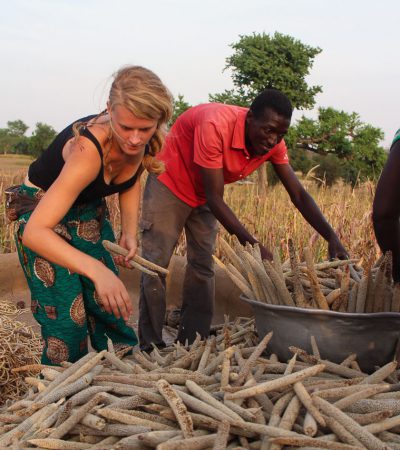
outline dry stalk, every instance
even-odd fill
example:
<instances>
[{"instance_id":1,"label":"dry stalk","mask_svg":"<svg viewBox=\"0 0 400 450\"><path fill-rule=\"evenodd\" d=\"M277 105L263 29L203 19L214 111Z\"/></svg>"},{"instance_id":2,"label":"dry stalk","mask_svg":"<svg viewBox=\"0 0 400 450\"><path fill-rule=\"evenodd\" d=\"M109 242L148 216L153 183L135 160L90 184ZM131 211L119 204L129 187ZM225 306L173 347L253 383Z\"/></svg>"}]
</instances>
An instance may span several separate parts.
<instances>
[{"instance_id":1,"label":"dry stalk","mask_svg":"<svg viewBox=\"0 0 400 450\"><path fill-rule=\"evenodd\" d=\"M143 258L138 255L135 255L132 260L129 261L130 263L143 272L147 273L150 275L154 275L154 271L158 272L164 275L168 275L170 271L149 261ZM105 249L113 253L124 256L127 256L128 250L125 249L116 244L106 240L105 239L102 243ZM146 266L150 270L146 270Z\"/></svg>"},{"instance_id":2,"label":"dry stalk","mask_svg":"<svg viewBox=\"0 0 400 450\"><path fill-rule=\"evenodd\" d=\"M173 411L177 419L183 434L184 438L189 438L193 436L193 423L191 418L187 411L186 407L179 396L176 392L167 381L161 380L157 382L158 390L168 403Z\"/></svg>"},{"instance_id":3,"label":"dry stalk","mask_svg":"<svg viewBox=\"0 0 400 450\"><path fill-rule=\"evenodd\" d=\"M262 383L250 388L244 389L235 393L227 394L225 398L229 400L251 397L252 396L273 391L295 383L295 382L300 381L305 378L310 377L317 374L325 369L325 364L319 364L314 366L286 376L280 378L276 380L269 381Z\"/></svg>"},{"instance_id":4,"label":"dry stalk","mask_svg":"<svg viewBox=\"0 0 400 450\"><path fill-rule=\"evenodd\" d=\"M222 421L218 428L213 447L213 450L222 450L226 449L228 442L230 427L230 425L228 421Z\"/></svg>"},{"instance_id":5,"label":"dry stalk","mask_svg":"<svg viewBox=\"0 0 400 450\"><path fill-rule=\"evenodd\" d=\"M386 445L372 434L353 420L346 414L336 407L321 398L314 396L313 400L317 407L325 413L325 414L330 416L336 420L348 431L366 447L371 450L379 450L387 449Z\"/></svg>"}]
</instances>

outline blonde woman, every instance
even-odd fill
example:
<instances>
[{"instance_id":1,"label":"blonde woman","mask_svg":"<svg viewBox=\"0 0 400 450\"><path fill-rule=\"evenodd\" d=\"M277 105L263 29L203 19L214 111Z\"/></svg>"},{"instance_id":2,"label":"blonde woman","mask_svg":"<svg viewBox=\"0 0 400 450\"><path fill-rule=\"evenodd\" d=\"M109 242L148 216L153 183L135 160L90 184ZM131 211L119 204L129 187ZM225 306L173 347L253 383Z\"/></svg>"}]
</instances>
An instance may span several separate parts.
<instances>
[{"instance_id":1,"label":"blonde woman","mask_svg":"<svg viewBox=\"0 0 400 450\"><path fill-rule=\"evenodd\" d=\"M137 340L134 330L126 324L132 310L131 301L125 287L119 278L113 258L103 249L101 243L103 239L113 240L114 236L107 215L104 197L118 192L121 215L121 236L118 243L129 251L127 258L118 257L116 263L123 265L135 254L137 247L136 237L140 196L140 177L144 169L158 174L163 166L155 157L162 145L165 127L172 114L171 95L158 77L151 71L139 66L129 66L116 73L111 87L106 110L98 115L85 117L62 131L43 154L29 167L28 176L19 190L19 197L37 203L33 211L24 212L19 216L16 237L19 256L31 291L33 315L41 326L44 344L42 363L57 364L63 361L75 361L87 353L87 335L91 337L91 344L98 351L107 347L107 337L116 345L135 345Z\"/></svg>"}]
</instances>

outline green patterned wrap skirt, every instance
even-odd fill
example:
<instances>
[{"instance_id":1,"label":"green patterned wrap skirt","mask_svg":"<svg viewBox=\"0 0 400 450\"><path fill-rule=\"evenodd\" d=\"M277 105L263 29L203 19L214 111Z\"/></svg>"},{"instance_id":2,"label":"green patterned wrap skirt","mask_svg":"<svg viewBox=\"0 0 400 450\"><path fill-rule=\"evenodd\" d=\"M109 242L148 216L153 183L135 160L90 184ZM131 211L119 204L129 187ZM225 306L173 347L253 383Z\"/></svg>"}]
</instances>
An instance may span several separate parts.
<instances>
[{"instance_id":1,"label":"green patterned wrap skirt","mask_svg":"<svg viewBox=\"0 0 400 450\"><path fill-rule=\"evenodd\" d=\"M22 238L25 226L32 212L27 212L18 218L15 236L19 258L31 292L31 307L34 318L40 324L43 342L42 364L58 365L63 361L75 362L88 352L88 336L90 336L91 344L97 352L107 348L107 338L111 339L115 349L137 345L137 338L134 330L124 322L122 318L118 319L112 314L107 313L102 307L92 281L86 277L72 272L65 268L50 262L23 245ZM72 207L54 230L60 236L77 249L101 261L116 274L119 274L112 257L102 246L102 240L115 241L114 234L106 213L107 209L104 198L90 203ZM42 190L21 185L21 193L38 198L45 194Z\"/></svg>"}]
</instances>

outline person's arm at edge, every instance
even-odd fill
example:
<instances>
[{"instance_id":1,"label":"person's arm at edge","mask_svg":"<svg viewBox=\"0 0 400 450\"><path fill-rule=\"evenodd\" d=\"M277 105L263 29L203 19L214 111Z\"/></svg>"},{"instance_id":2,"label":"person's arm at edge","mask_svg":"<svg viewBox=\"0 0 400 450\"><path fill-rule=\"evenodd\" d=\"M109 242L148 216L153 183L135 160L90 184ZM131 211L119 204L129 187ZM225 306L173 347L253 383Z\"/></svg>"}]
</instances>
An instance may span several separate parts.
<instances>
[{"instance_id":1,"label":"person's arm at edge","mask_svg":"<svg viewBox=\"0 0 400 450\"><path fill-rule=\"evenodd\" d=\"M393 277L396 282L400 282L400 225L399 221L400 215L400 178L399 174L400 164L400 141L397 141L392 147L386 163L378 182L374 199L372 216L375 235L382 252L392 251L393 261Z\"/></svg>"},{"instance_id":2,"label":"person's arm at edge","mask_svg":"<svg viewBox=\"0 0 400 450\"><path fill-rule=\"evenodd\" d=\"M343 259L348 257L347 253L336 234L309 193L303 187L293 170L290 164L273 164L273 167L278 177L284 186L290 197L292 202L306 220L328 243L328 250L330 258L338 258Z\"/></svg>"},{"instance_id":3,"label":"person's arm at edge","mask_svg":"<svg viewBox=\"0 0 400 450\"><path fill-rule=\"evenodd\" d=\"M251 244L257 243L259 241L253 237L242 224L233 212L225 202L223 198L224 192L223 168L213 169L200 167L201 174L208 205L211 211L217 219L230 234L235 235L243 246L247 241ZM263 259L272 259L272 255L265 247L260 246Z\"/></svg>"}]
</instances>

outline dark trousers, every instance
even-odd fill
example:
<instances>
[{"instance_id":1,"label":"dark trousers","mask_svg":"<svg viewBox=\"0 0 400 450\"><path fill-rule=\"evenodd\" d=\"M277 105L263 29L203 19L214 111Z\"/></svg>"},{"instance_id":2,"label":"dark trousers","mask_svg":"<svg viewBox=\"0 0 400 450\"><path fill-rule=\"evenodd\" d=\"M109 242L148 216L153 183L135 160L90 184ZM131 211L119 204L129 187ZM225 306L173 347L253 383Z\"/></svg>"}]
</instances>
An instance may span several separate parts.
<instances>
[{"instance_id":1,"label":"dark trousers","mask_svg":"<svg viewBox=\"0 0 400 450\"><path fill-rule=\"evenodd\" d=\"M196 336L197 331L203 338L208 336L213 313L215 286L213 261L212 256L214 250L217 231L217 221L206 204L195 208L191 207L176 197L165 185L158 181L155 175L149 174L144 193L141 221L142 241L142 253L143 257L163 267L168 267L174 249L181 233L184 228L187 242L187 264L183 287L183 299L180 326L178 333L178 340L183 343L187 339L191 344ZM140 347L144 350L151 350L151 343L163 347L162 332L166 309L165 277L152 277L142 273L140 295L139 333Z\"/></svg>"}]
</instances>

